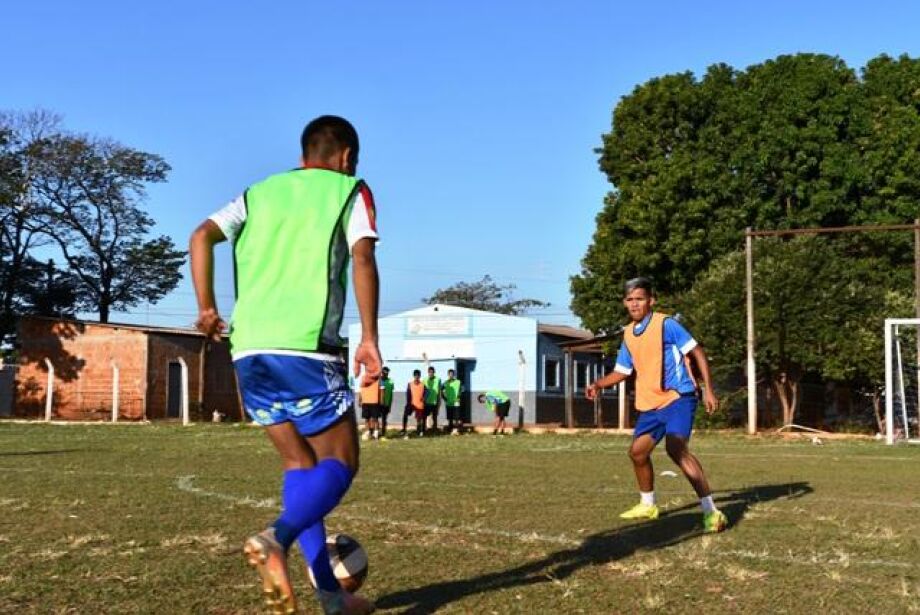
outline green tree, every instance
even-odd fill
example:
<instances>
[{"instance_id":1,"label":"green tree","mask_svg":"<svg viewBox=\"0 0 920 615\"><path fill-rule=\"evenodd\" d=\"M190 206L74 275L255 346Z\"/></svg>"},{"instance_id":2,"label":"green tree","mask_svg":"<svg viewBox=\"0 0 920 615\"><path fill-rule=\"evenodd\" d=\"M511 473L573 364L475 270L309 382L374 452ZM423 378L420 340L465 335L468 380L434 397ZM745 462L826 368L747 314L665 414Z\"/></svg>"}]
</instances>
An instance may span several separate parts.
<instances>
[{"instance_id":1,"label":"green tree","mask_svg":"<svg viewBox=\"0 0 920 615\"><path fill-rule=\"evenodd\" d=\"M42 231L54 240L70 270L79 282L77 291L79 300L97 311L101 322L108 322L111 310L123 310L144 301L155 302L174 289L181 278L179 269L184 262L185 252L176 250L172 240L165 236L147 238L154 220L138 206L144 200L146 183L165 181L170 166L158 156L129 148L111 140L78 135L56 134L35 142L29 150L33 168L30 181L39 209Z\"/></svg>"},{"instance_id":2,"label":"green tree","mask_svg":"<svg viewBox=\"0 0 920 615\"><path fill-rule=\"evenodd\" d=\"M59 118L45 111L35 111L27 113L0 113L0 343L9 341L15 331L16 315L29 305L27 296L34 291L30 284L36 281L34 259L29 255L36 249L48 243L38 220L36 203L31 199L30 182L29 148L34 141L57 129Z\"/></svg>"},{"instance_id":3,"label":"green tree","mask_svg":"<svg viewBox=\"0 0 920 615\"><path fill-rule=\"evenodd\" d=\"M738 73L726 65L713 65L699 82L688 73L653 79L620 101L614 112L612 131L604 136L599 165L613 186L598 217L595 235L582 262L582 272L571 279L572 309L589 329L613 329L623 316L619 304L622 281L640 274L652 277L661 293L667 295L687 290L714 259L739 249L745 227L774 228L844 224L855 218L863 176L858 144L869 130L857 76L839 59L821 55L782 56Z\"/></svg>"},{"instance_id":4,"label":"green tree","mask_svg":"<svg viewBox=\"0 0 920 615\"><path fill-rule=\"evenodd\" d=\"M800 382L809 373L827 381L848 382L877 397L884 376L882 332L884 319L910 310L910 290L892 288L887 272L868 261L855 260L846 256L847 242L823 237L798 237L794 239L761 239L755 245L754 289L757 373L763 375L780 403L784 425L794 422L800 399ZM690 291L681 296L679 304L696 336L705 341L715 370L722 372L739 371L744 364L746 348L744 253L735 252L716 259Z\"/></svg>"},{"instance_id":5,"label":"green tree","mask_svg":"<svg viewBox=\"0 0 920 615\"><path fill-rule=\"evenodd\" d=\"M502 286L494 282L488 274L480 280L472 283L460 282L444 289L439 289L431 296L421 300L428 305L441 304L451 305L492 312L515 315L521 314L532 308L540 308L547 307L551 304L533 299L513 299L513 292L517 286L513 284Z\"/></svg>"}]
</instances>

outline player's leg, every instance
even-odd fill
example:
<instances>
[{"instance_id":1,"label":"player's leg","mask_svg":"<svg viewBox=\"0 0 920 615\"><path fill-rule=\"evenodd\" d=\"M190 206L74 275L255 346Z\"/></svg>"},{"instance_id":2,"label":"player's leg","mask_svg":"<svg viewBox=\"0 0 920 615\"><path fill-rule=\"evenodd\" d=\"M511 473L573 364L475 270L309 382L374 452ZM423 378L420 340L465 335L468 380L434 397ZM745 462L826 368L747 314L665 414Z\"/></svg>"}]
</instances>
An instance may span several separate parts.
<instances>
[{"instance_id":1,"label":"player's leg","mask_svg":"<svg viewBox=\"0 0 920 615\"><path fill-rule=\"evenodd\" d=\"M667 407L665 447L669 456L679 467L694 489L700 499L704 514L704 526L707 532L721 532L727 525L727 519L715 506L711 493L711 489L701 463L689 450L689 444L697 402L696 397L682 397Z\"/></svg>"},{"instance_id":2,"label":"player's leg","mask_svg":"<svg viewBox=\"0 0 920 615\"><path fill-rule=\"evenodd\" d=\"M659 424L657 411L641 412L634 430L634 438L629 448L628 453L634 469L640 494L640 502L630 509L622 513L620 517L626 519L658 519L659 511L655 502L654 483L654 470L650 455L664 434L664 426Z\"/></svg>"},{"instance_id":3,"label":"player's leg","mask_svg":"<svg viewBox=\"0 0 920 615\"><path fill-rule=\"evenodd\" d=\"M432 405L430 414L432 419L432 433L437 433L438 429L438 423L439 405Z\"/></svg>"},{"instance_id":4,"label":"player's leg","mask_svg":"<svg viewBox=\"0 0 920 615\"><path fill-rule=\"evenodd\" d=\"M357 432L354 415L349 411L341 420L318 434L307 436L306 440L315 455L318 469L328 463L340 477L348 477L347 481L337 485L327 484L326 492L303 495L314 498L327 497L327 505L336 506L344 495L358 471L359 465L359 450ZM299 536L299 543L310 568L318 589L317 593L325 612L347 614L368 613L373 610L373 604L362 597L351 595L341 589L332 571L326 546L326 533L323 521L321 517L305 529Z\"/></svg>"},{"instance_id":5,"label":"player's leg","mask_svg":"<svg viewBox=\"0 0 920 615\"><path fill-rule=\"evenodd\" d=\"M387 422L388 416L390 412L390 407L381 405L381 411L380 422L381 438L386 438L387 428Z\"/></svg>"},{"instance_id":6,"label":"player's leg","mask_svg":"<svg viewBox=\"0 0 920 615\"><path fill-rule=\"evenodd\" d=\"M407 432L408 418L414 413L412 408L408 403L404 408L402 422L402 428L401 435L406 436Z\"/></svg>"},{"instance_id":7,"label":"player's leg","mask_svg":"<svg viewBox=\"0 0 920 615\"><path fill-rule=\"evenodd\" d=\"M244 545L244 551L250 564L256 567L262 579L263 595L273 613L284 614L296 612L296 604L287 569L287 551L296 536L289 531L283 536L278 536L278 529L274 523L266 530L249 538ZM281 457L282 465L285 472L308 468L315 464L315 456L290 422L283 422L278 424L266 426L266 432Z\"/></svg>"}]
</instances>

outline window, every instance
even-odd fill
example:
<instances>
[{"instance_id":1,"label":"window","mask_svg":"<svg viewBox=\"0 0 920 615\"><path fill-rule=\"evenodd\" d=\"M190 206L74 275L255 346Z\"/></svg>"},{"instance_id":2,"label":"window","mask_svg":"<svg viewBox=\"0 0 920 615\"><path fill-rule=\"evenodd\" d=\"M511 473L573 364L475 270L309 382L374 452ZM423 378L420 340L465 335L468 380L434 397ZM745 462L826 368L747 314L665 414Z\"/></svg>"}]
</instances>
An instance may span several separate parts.
<instances>
[{"instance_id":1,"label":"window","mask_svg":"<svg viewBox=\"0 0 920 615\"><path fill-rule=\"evenodd\" d=\"M575 361L575 374L576 378L575 383L575 391L582 391L587 387L588 371L588 364L584 362Z\"/></svg>"},{"instance_id":2,"label":"window","mask_svg":"<svg viewBox=\"0 0 920 615\"><path fill-rule=\"evenodd\" d=\"M559 372L560 360L544 357L544 363L543 386L544 390L549 389L554 389L559 388Z\"/></svg>"}]
</instances>

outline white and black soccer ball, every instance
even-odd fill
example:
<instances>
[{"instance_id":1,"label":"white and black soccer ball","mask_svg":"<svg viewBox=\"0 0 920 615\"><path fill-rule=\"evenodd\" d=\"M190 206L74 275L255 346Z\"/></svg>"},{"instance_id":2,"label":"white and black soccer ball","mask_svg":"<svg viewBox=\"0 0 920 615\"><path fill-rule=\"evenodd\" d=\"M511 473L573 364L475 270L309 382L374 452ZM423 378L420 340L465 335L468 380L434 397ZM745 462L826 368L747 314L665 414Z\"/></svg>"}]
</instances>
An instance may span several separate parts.
<instances>
[{"instance_id":1,"label":"white and black soccer ball","mask_svg":"<svg viewBox=\"0 0 920 615\"><path fill-rule=\"evenodd\" d=\"M326 543L332 569L334 574L342 588L351 593L357 591L366 579L368 571L368 558L365 550L357 540L345 534L334 534L327 536ZM311 584L316 585L312 572L308 566L308 574Z\"/></svg>"}]
</instances>

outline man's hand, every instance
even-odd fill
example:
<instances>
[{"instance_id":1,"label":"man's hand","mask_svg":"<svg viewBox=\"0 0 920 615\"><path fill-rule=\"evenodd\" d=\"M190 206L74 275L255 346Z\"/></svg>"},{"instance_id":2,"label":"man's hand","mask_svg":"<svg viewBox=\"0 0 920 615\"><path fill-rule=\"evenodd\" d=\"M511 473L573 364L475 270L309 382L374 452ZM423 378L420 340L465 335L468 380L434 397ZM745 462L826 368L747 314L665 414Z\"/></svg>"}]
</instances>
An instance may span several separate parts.
<instances>
[{"instance_id":1,"label":"man's hand","mask_svg":"<svg viewBox=\"0 0 920 615\"><path fill-rule=\"evenodd\" d=\"M598 387L596 383L593 383L586 388L585 393L587 399L592 401L596 398L600 391L600 387Z\"/></svg>"},{"instance_id":2,"label":"man's hand","mask_svg":"<svg viewBox=\"0 0 920 615\"><path fill-rule=\"evenodd\" d=\"M195 323L195 327L213 341L221 341L222 337L222 333L226 330L226 324L214 308L209 308L200 311L199 316Z\"/></svg>"},{"instance_id":3,"label":"man's hand","mask_svg":"<svg viewBox=\"0 0 920 615\"><path fill-rule=\"evenodd\" d=\"M712 415L718 408L718 401L717 399L708 387L704 392L703 399L706 409L707 414Z\"/></svg>"},{"instance_id":4,"label":"man's hand","mask_svg":"<svg viewBox=\"0 0 920 615\"><path fill-rule=\"evenodd\" d=\"M355 378L361 374L361 367L364 366L364 373L361 379L360 386L364 387L369 385L380 378L382 363L378 346L375 341L362 341L356 349L353 368Z\"/></svg>"}]
</instances>

